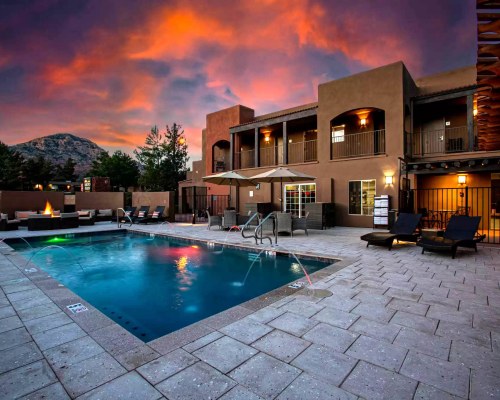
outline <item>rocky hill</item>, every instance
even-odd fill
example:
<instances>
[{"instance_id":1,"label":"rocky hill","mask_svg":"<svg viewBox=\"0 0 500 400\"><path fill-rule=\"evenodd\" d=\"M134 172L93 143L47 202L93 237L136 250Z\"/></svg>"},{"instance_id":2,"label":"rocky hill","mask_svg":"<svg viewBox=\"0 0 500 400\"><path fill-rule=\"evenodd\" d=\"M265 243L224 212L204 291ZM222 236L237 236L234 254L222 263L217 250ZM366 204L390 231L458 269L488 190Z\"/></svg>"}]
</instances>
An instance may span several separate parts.
<instances>
[{"instance_id":1,"label":"rocky hill","mask_svg":"<svg viewBox=\"0 0 500 400\"><path fill-rule=\"evenodd\" d=\"M81 177L91 168L93 162L104 150L92 141L67 133L59 133L35 139L28 142L10 146L10 149L17 151L26 158L34 158L42 156L49 160L55 165L63 165L70 157L76 162L75 173Z\"/></svg>"}]
</instances>

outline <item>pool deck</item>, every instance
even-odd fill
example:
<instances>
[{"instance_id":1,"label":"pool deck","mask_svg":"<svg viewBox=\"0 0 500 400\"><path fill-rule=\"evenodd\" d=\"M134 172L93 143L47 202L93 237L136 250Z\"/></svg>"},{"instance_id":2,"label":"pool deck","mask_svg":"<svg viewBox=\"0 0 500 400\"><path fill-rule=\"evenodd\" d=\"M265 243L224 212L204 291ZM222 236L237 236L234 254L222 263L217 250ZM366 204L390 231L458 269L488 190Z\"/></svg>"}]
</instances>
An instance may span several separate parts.
<instances>
[{"instance_id":1,"label":"pool deck","mask_svg":"<svg viewBox=\"0 0 500 400\"><path fill-rule=\"evenodd\" d=\"M500 247L480 246L478 254L469 249L460 249L454 261L448 254L430 253L420 255L421 249L412 244L394 245L393 250L367 245L358 238L372 229L354 228L335 228L323 231L297 232L294 237L280 237L277 249L342 259L326 273L315 274L313 289L327 289L333 296L322 297L308 287L300 290L284 289L265 295L166 336L145 344L34 266L0 242L0 399L224 399L465 399L500 399ZM158 233L256 247L249 239L245 239L237 232L208 231L205 225L174 224L132 227L147 233ZM43 232L14 231L0 233L0 240L6 237L55 234L59 231ZM97 224L92 227L79 227L75 232L116 229L116 224ZM81 301L89 310L74 315L65 307Z\"/></svg>"}]
</instances>

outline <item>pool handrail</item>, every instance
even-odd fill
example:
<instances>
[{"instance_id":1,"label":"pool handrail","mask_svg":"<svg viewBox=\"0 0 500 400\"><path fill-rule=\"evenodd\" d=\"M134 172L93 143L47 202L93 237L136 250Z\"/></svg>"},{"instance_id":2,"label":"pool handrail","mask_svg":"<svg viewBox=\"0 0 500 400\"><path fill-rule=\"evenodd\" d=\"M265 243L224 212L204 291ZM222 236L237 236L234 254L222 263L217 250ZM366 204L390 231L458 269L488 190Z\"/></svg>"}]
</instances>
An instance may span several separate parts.
<instances>
[{"instance_id":1,"label":"pool handrail","mask_svg":"<svg viewBox=\"0 0 500 400\"><path fill-rule=\"evenodd\" d=\"M239 227L243 238L250 238L254 237L255 233L252 234L248 236L245 235L245 231L249 226L252 220L253 221L256 217L258 220L259 216L259 215L256 211L247 221L245 224Z\"/></svg>"},{"instance_id":2,"label":"pool handrail","mask_svg":"<svg viewBox=\"0 0 500 400\"><path fill-rule=\"evenodd\" d=\"M126 211L122 208L117 208L116 212L117 220L117 224L118 228L121 228L122 224L120 221L120 218L127 217L130 222L129 226L132 226L133 224L132 218L127 214L126 215ZM123 217L120 217L118 211L122 211L123 213Z\"/></svg>"},{"instance_id":3,"label":"pool handrail","mask_svg":"<svg viewBox=\"0 0 500 400\"><path fill-rule=\"evenodd\" d=\"M263 236L263 232L262 227L265 222L269 219L275 218L274 217L274 212L270 212L265 218L261 220L259 224L255 229L254 233L254 237L257 245L258 243L258 239L260 239L260 243L263 244L263 239L268 239L270 240L270 244L272 247L272 238L269 236ZM276 229L274 229L275 244L276 243L277 245L277 236ZM260 237L259 234L259 229L260 231Z\"/></svg>"}]
</instances>

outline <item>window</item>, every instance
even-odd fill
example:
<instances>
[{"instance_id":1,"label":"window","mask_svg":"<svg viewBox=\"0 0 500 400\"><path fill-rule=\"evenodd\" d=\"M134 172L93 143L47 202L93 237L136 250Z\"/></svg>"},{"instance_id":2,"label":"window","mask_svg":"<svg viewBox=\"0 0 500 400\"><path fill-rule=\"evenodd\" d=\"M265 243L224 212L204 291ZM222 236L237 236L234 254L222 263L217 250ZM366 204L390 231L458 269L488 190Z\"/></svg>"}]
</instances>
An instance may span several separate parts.
<instances>
[{"instance_id":1,"label":"window","mask_svg":"<svg viewBox=\"0 0 500 400\"><path fill-rule=\"evenodd\" d=\"M349 214L360 215L373 215L374 200L375 194L375 180L361 180L357 181L349 181Z\"/></svg>"},{"instance_id":2,"label":"window","mask_svg":"<svg viewBox=\"0 0 500 400\"><path fill-rule=\"evenodd\" d=\"M345 125L339 125L341 126L336 126L332 127L332 139L331 137L332 143L334 143L344 142L344 133Z\"/></svg>"},{"instance_id":3,"label":"window","mask_svg":"<svg viewBox=\"0 0 500 400\"><path fill-rule=\"evenodd\" d=\"M307 203L315 203L316 199L316 184L293 184L285 185L284 191L285 201L285 211L290 212L297 216L301 216L305 214L304 211L304 205Z\"/></svg>"}]
</instances>

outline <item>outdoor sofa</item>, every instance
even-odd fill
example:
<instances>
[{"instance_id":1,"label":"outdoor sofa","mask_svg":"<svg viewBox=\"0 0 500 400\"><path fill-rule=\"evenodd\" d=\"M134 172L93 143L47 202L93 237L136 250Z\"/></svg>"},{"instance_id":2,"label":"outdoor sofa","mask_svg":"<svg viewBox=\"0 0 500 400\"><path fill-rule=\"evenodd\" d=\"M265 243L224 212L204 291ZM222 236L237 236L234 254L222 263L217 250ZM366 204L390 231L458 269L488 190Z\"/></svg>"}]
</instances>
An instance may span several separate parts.
<instances>
[{"instance_id":1,"label":"outdoor sofa","mask_svg":"<svg viewBox=\"0 0 500 400\"><path fill-rule=\"evenodd\" d=\"M20 224L20 221L16 219L10 220L8 218L8 214L1 213L0 216L0 231L8 231L17 230Z\"/></svg>"}]
</instances>

